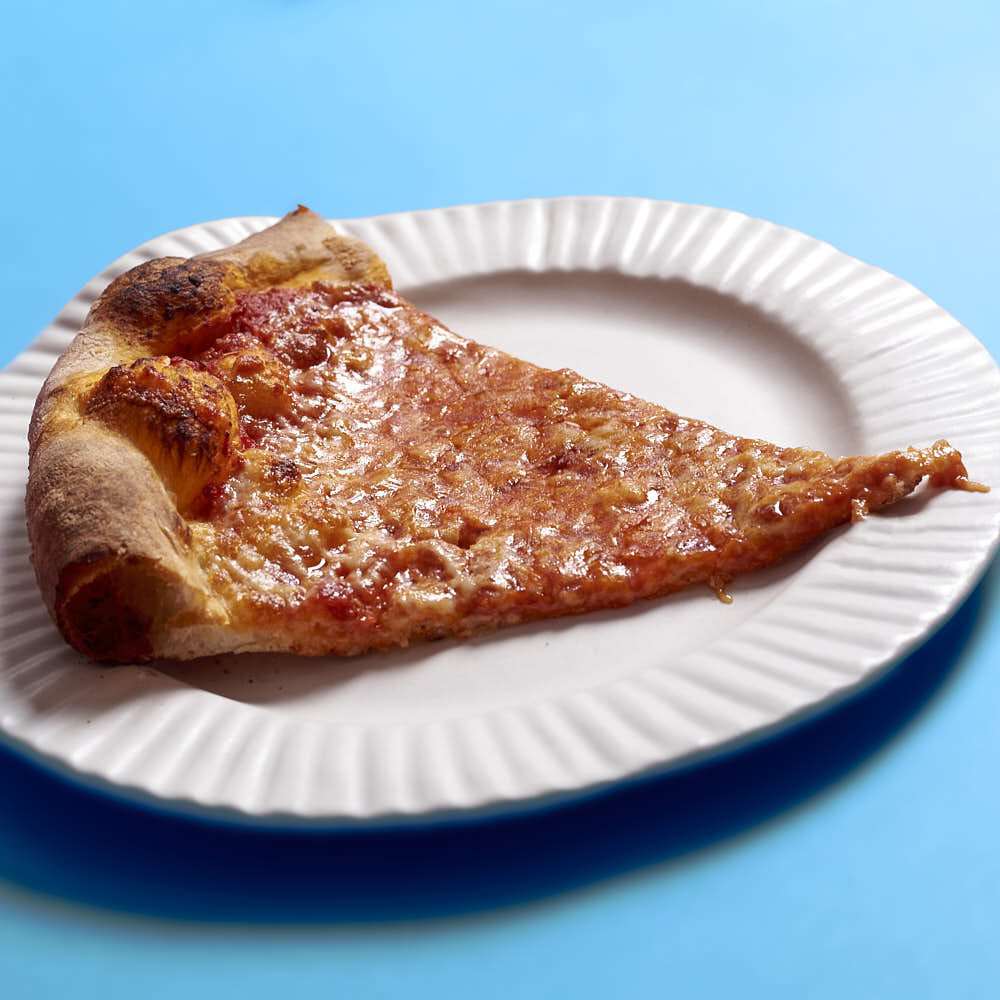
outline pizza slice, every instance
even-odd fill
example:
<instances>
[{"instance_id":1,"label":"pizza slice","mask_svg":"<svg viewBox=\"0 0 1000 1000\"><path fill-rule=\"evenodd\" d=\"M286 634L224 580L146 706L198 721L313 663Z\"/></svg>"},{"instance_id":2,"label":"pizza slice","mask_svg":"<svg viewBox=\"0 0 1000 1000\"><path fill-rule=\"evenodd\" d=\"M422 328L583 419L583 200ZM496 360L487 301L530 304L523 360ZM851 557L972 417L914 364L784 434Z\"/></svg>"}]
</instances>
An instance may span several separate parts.
<instances>
[{"instance_id":1,"label":"pizza slice","mask_svg":"<svg viewBox=\"0 0 1000 1000\"><path fill-rule=\"evenodd\" d=\"M550 371L462 338L400 297L376 254L302 207L271 228L227 249L193 258L152 260L118 277L95 303L84 326L45 383L32 417L27 510L34 564L44 599L66 640L89 657L116 662L246 651L353 654L448 635L464 636L514 623L619 606L705 582L720 594L734 575L773 563L835 527L902 498L927 476L934 485L970 488L960 454L946 443L873 457L840 458L731 435L566 370Z\"/></svg>"}]
</instances>

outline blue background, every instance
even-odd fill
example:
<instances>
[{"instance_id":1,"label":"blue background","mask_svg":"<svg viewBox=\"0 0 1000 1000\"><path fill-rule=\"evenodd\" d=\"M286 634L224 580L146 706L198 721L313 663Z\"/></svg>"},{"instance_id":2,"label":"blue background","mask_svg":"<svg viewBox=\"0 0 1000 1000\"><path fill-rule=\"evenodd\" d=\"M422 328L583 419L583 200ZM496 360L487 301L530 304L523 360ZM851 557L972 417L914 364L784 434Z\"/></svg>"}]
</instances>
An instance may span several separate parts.
<instances>
[{"instance_id":1,"label":"blue background","mask_svg":"<svg viewBox=\"0 0 1000 1000\"><path fill-rule=\"evenodd\" d=\"M245 0L241 3L40 4L8 10L1 72L6 220L0 271L7 279L0 364L13 358L89 278L130 247L169 229L228 215L281 214L300 201L334 218L514 197L596 193L651 196L730 207L803 230L913 281L999 353L995 237L1000 221L1000 70L997 8L990 3L500 4ZM544 814L435 830L338 836L245 831L159 815L82 790L0 750L0 989L5 997L541 996L700 997L980 997L1000 992L1000 839L997 584L992 572L948 626L879 685L816 722L723 761Z\"/></svg>"}]
</instances>

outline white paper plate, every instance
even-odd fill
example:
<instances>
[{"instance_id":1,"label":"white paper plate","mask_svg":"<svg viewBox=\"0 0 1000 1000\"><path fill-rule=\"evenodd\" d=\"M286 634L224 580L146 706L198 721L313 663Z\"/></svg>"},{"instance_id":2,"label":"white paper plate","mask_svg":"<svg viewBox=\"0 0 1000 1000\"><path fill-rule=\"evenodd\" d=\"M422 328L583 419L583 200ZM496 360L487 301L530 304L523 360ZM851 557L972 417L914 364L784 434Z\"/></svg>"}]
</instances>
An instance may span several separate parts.
<instances>
[{"instance_id":1,"label":"white paper plate","mask_svg":"<svg viewBox=\"0 0 1000 1000\"><path fill-rule=\"evenodd\" d=\"M438 819L451 813L516 807L679 765L772 731L868 683L914 646L952 611L980 577L998 540L1000 493L929 492L840 533L782 566L734 584L735 604L724 607L704 588L629 609L507 631L474 642L447 642L349 660L254 655L189 665L105 668L86 662L65 646L43 609L29 564L23 514L27 422L40 383L107 281L140 261L160 255L188 255L230 244L274 220L248 217L198 225L157 238L123 257L90 283L0 377L0 728L10 743L88 782L170 806L256 822L339 824ZM735 432L842 454L878 451L947 438L964 453L972 477L1000 486L1000 372L983 347L951 317L909 284L802 234L727 210L637 199L570 198L470 206L340 222L383 255L401 290L456 331L549 366L566 367Z\"/></svg>"}]
</instances>

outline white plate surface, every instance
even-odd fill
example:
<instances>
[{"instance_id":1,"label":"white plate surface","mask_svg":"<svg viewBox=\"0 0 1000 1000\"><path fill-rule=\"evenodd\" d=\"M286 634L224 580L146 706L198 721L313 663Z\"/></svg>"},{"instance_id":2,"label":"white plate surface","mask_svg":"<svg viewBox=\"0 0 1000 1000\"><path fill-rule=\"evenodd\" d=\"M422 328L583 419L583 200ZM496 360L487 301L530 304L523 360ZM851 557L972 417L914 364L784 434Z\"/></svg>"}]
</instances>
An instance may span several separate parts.
<instances>
[{"instance_id":1,"label":"white plate surface","mask_svg":"<svg viewBox=\"0 0 1000 1000\"><path fill-rule=\"evenodd\" d=\"M471 642L447 642L348 660L256 655L156 667L96 667L67 648L45 614L30 567L23 515L27 421L42 380L107 281L142 260L163 255L186 256L232 243L274 220L248 217L198 225L159 237L126 255L93 280L0 378L0 732L15 746L83 780L177 808L263 823L336 825L421 820L532 803L676 766L770 732L830 703L880 675L954 610L982 573L998 540L1000 493L927 492L839 533L781 566L735 583L733 606L721 605L705 588L623 610L511 630ZM637 199L567 198L469 206L339 222L382 254L400 290L458 332L551 367L567 367L734 432L841 454L875 452L947 438L964 453L972 477L1000 486L1000 371L973 336L913 286L800 233L722 209Z\"/></svg>"}]
</instances>

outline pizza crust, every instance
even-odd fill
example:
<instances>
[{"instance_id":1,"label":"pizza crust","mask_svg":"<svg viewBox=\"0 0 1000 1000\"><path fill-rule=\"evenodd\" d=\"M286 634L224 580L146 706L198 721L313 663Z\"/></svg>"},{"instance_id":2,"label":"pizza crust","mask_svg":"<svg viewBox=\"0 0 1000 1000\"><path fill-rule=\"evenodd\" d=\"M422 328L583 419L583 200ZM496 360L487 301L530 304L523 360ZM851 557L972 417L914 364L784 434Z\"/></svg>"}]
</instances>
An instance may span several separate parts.
<instances>
[{"instance_id":1,"label":"pizza crust","mask_svg":"<svg viewBox=\"0 0 1000 1000\"><path fill-rule=\"evenodd\" d=\"M108 371L177 352L190 328L231 310L236 291L305 284L320 280L333 285L359 283L392 287L388 272L379 257L360 241L335 234L321 218L301 206L278 224L231 247L189 259L165 258L146 262L116 278L93 305L82 329L52 370L38 397L29 428L29 476L26 509L33 564L44 602L69 643L93 659L130 660L162 656L188 658L231 649L265 648L254 631L233 632L222 604L215 600L190 547L190 530L178 511L177 496L163 484L172 447L164 399L150 399L151 426L160 423L162 441L139 441L127 417L95 421L86 406ZM209 436L217 429L202 425Z\"/></svg>"}]
</instances>

